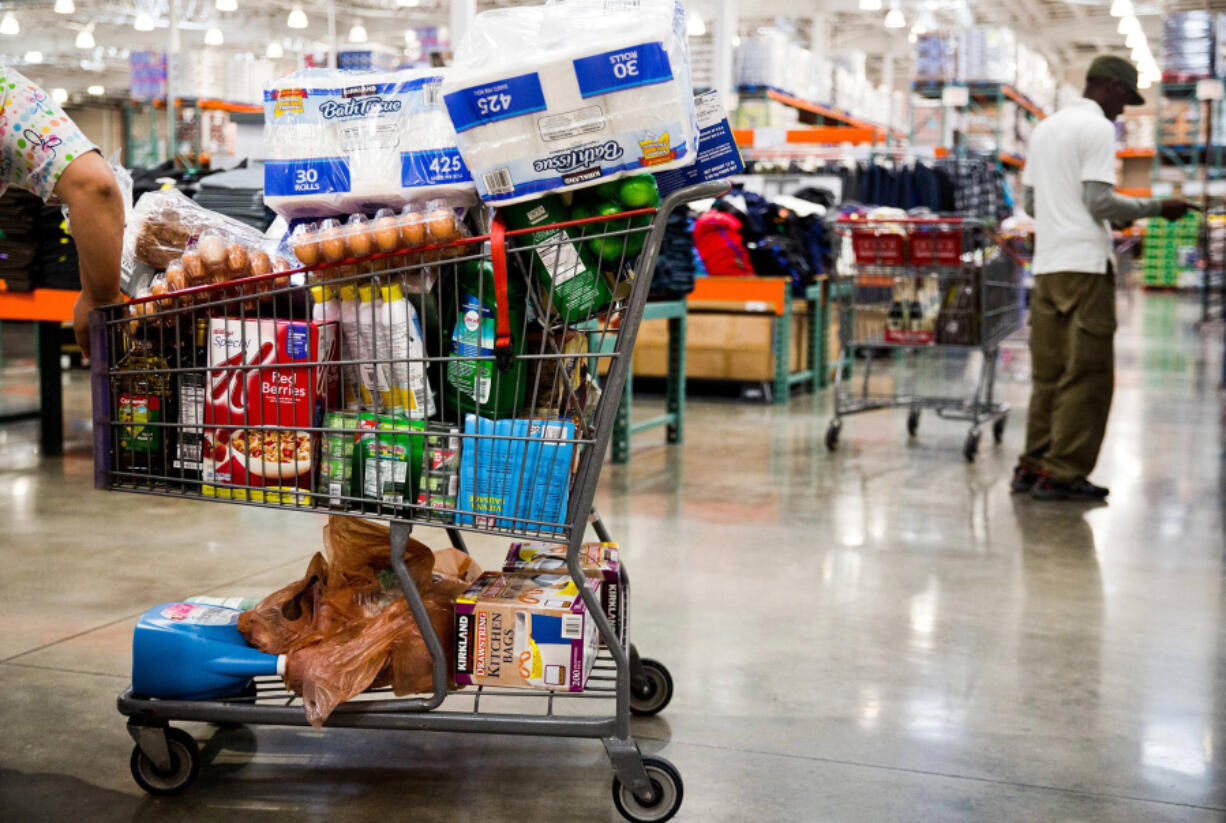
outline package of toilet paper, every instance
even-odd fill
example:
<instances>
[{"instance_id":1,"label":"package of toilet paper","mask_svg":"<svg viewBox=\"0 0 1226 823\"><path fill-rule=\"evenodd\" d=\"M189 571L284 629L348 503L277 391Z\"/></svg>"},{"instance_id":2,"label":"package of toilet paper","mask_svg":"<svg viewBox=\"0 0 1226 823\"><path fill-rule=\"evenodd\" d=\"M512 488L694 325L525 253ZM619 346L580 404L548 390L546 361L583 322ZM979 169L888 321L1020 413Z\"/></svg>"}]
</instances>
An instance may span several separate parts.
<instances>
[{"instance_id":1,"label":"package of toilet paper","mask_svg":"<svg viewBox=\"0 0 1226 823\"><path fill-rule=\"evenodd\" d=\"M411 75L405 82L408 111L401 162L401 184L413 200L441 200L458 207L476 204L476 191L472 177L457 148L455 131L442 102L440 90L447 68L430 68Z\"/></svg>"},{"instance_id":2,"label":"package of toilet paper","mask_svg":"<svg viewBox=\"0 0 1226 823\"><path fill-rule=\"evenodd\" d=\"M459 206L475 200L472 180L456 148L454 131L438 100L439 70L380 73L306 69L275 80L265 89L265 203L287 218L316 217L374 211L383 207L399 208L415 199L454 199Z\"/></svg>"},{"instance_id":3,"label":"package of toilet paper","mask_svg":"<svg viewBox=\"0 0 1226 823\"><path fill-rule=\"evenodd\" d=\"M697 135L684 23L684 8L675 0L567 0L546 5L495 9L477 15L457 51L455 62L442 84L443 99L456 133L459 151L472 174L479 196L488 203L503 205L562 190L600 183L615 176L680 167L694 161Z\"/></svg>"}]
</instances>

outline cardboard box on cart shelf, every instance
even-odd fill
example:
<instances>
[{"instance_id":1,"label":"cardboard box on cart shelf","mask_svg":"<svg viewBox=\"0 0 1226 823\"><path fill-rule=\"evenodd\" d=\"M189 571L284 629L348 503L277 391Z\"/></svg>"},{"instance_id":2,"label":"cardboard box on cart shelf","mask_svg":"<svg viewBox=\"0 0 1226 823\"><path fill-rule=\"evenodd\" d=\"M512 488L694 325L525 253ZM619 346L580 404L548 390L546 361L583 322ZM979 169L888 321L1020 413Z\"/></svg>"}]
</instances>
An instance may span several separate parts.
<instances>
[{"instance_id":1,"label":"cardboard box on cart shelf","mask_svg":"<svg viewBox=\"0 0 1226 823\"><path fill-rule=\"evenodd\" d=\"M484 572L455 603L455 635L456 681L458 685L482 685L575 691L583 691L597 654L598 635L575 583L569 576L544 573L534 575ZM581 583L595 591L601 581L588 577Z\"/></svg>"},{"instance_id":2,"label":"cardboard box on cart shelf","mask_svg":"<svg viewBox=\"0 0 1226 823\"><path fill-rule=\"evenodd\" d=\"M619 545L611 542L589 542L582 546L580 556L581 565L585 574L600 581L599 596L603 611L616 634L621 635L626 619L626 599L625 583L621 570ZM543 571L566 574L567 545L562 543L512 543L502 570L509 573L538 573Z\"/></svg>"}]
</instances>

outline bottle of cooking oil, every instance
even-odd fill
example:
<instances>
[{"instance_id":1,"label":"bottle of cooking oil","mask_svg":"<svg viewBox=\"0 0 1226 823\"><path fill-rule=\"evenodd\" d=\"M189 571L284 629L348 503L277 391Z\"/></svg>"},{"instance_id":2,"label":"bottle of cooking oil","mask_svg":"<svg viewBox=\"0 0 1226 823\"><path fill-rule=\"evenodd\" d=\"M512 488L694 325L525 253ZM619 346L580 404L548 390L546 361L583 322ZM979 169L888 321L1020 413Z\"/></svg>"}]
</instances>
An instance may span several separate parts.
<instances>
[{"instance_id":1,"label":"bottle of cooking oil","mask_svg":"<svg viewBox=\"0 0 1226 823\"><path fill-rule=\"evenodd\" d=\"M171 382L168 362L148 338L147 330L143 324L129 338L129 350L119 363L115 380L115 394L119 426L115 440L115 465L117 471L134 473L143 477L121 476L116 478L121 484L162 485L164 481L156 479L168 477L169 455L167 430L161 426L142 425L148 423L160 423L167 420L171 404Z\"/></svg>"}]
</instances>

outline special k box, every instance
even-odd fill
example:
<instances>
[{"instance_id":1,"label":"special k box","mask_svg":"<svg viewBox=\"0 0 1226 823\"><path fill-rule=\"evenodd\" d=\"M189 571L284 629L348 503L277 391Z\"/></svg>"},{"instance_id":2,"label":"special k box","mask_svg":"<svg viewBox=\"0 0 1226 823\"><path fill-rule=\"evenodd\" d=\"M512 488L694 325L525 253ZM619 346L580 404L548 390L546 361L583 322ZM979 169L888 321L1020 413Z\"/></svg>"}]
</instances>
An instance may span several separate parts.
<instances>
[{"instance_id":1,"label":"special k box","mask_svg":"<svg viewBox=\"0 0 1226 823\"><path fill-rule=\"evenodd\" d=\"M624 620L626 615L624 585L619 559L619 545L611 542L589 542L580 548L580 562L585 575L600 581L599 592L602 609L617 635L622 637ZM566 574L566 558L567 548L565 544L541 542L511 543L503 569L507 573L530 572L549 572Z\"/></svg>"},{"instance_id":2,"label":"special k box","mask_svg":"<svg viewBox=\"0 0 1226 823\"><path fill-rule=\"evenodd\" d=\"M310 504L310 496L297 490L310 488L318 438L305 429L318 425L324 407L336 407L337 374L334 366L320 365L337 359L338 334L336 323L257 319L214 318L210 322L208 345L208 390L204 411L205 436L202 495L269 502Z\"/></svg>"},{"instance_id":3,"label":"special k box","mask_svg":"<svg viewBox=\"0 0 1226 823\"><path fill-rule=\"evenodd\" d=\"M456 682L460 685L482 684L579 692L583 690L596 657L598 635L574 581L567 575L540 574L536 575L485 572L455 601L455 638ZM594 591L599 581L586 577L583 583Z\"/></svg>"}]
</instances>

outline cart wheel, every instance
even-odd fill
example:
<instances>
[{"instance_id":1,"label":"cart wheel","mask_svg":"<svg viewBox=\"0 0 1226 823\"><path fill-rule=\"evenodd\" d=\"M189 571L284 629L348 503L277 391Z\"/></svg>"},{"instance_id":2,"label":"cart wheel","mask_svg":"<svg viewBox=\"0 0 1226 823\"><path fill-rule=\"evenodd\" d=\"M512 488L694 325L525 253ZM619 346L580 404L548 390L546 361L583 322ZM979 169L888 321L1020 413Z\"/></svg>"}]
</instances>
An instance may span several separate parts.
<instances>
[{"instance_id":1,"label":"cart wheel","mask_svg":"<svg viewBox=\"0 0 1226 823\"><path fill-rule=\"evenodd\" d=\"M978 453L980 437L980 429L974 428L968 434L964 446L964 457L969 462L974 462Z\"/></svg>"},{"instance_id":2,"label":"cart wheel","mask_svg":"<svg viewBox=\"0 0 1226 823\"><path fill-rule=\"evenodd\" d=\"M680 774L673 765L663 758L645 756L643 763L653 788L654 797L651 802L642 802L615 776L612 787L614 805L622 816L633 823L661 823L672 818L680 808L683 798L683 784Z\"/></svg>"},{"instance_id":3,"label":"cart wheel","mask_svg":"<svg viewBox=\"0 0 1226 823\"><path fill-rule=\"evenodd\" d=\"M920 409L913 409L908 413L907 424L907 431L910 437L915 437L917 433L920 417Z\"/></svg>"},{"instance_id":4,"label":"cart wheel","mask_svg":"<svg viewBox=\"0 0 1226 823\"><path fill-rule=\"evenodd\" d=\"M829 451L834 451L837 447L841 430L841 421L835 420L830 423L826 432L825 441L826 446Z\"/></svg>"},{"instance_id":5,"label":"cart wheel","mask_svg":"<svg viewBox=\"0 0 1226 823\"><path fill-rule=\"evenodd\" d=\"M644 677L642 689L631 688L630 699L630 709L633 714L641 716L649 716L657 714L669 704L673 695L674 687L670 673L661 662L649 658L640 659Z\"/></svg>"},{"instance_id":6,"label":"cart wheel","mask_svg":"<svg viewBox=\"0 0 1226 823\"><path fill-rule=\"evenodd\" d=\"M1001 415L993 424L992 432L995 443L999 444L1002 442L1007 422L1007 415Z\"/></svg>"},{"instance_id":7,"label":"cart wheel","mask_svg":"<svg viewBox=\"0 0 1226 823\"><path fill-rule=\"evenodd\" d=\"M147 793L157 796L174 795L186 789L197 777L200 765L199 750L196 741L186 732L180 729L169 728L165 731L170 758L170 768L163 773L138 746L134 747L130 762L131 773L139 786Z\"/></svg>"}]
</instances>

